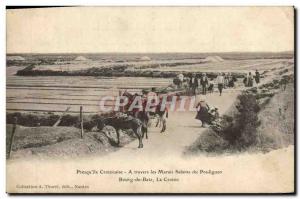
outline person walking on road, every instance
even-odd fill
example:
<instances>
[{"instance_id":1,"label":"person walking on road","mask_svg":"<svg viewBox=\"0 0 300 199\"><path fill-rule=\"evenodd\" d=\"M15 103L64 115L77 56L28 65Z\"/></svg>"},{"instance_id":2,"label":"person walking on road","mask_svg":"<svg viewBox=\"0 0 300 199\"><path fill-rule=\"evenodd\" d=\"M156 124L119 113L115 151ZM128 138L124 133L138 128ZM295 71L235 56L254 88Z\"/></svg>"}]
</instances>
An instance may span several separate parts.
<instances>
[{"instance_id":1,"label":"person walking on road","mask_svg":"<svg viewBox=\"0 0 300 199\"><path fill-rule=\"evenodd\" d=\"M189 77L189 82L188 80L189 85L188 83L189 89L189 93L190 95L193 91L193 84L194 78L192 74L190 74Z\"/></svg>"},{"instance_id":2,"label":"person walking on road","mask_svg":"<svg viewBox=\"0 0 300 199\"><path fill-rule=\"evenodd\" d=\"M199 85L198 80L198 76L196 75L194 79L193 86L193 94L196 95L197 94L197 90Z\"/></svg>"},{"instance_id":3,"label":"person walking on road","mask_svg":"<svg viewBox=\"0 0 300 199\"><path fill-rule=\"evenodd\" d=\"M228 86L228 81L229 83L228 78L228 74L226 73L224 73L223 77L224 75L224 82L223 87L225 90Z\"/></svg>"},{"instance_id":4,"label":"person walking on road","mask_svg":"<svg viewBox=\"0 0 300 199\"><path fill-rule=\"evenodd\" d=\"M218 86L218 89L221 97L222 93L222 92L224 84L224 75L223 75L220 73L219 73L216 79L216 82Z\"/></svg>"},{"instance_id":5,"label":"person walking on road","mask_svg":"<svg viewBox=\"0 0 300 199\"><path fill-rule=\"evenodd\" d=\"M260 72L259 74L258 70L256 70L255 75L255 80L256 84L259 84L260 82Z\"/></svg>"},{"instance_id":6,"label":"person walking on road","mask_svg":"<svg viewBox=\"0 0 300 199\"><path fill-rule=\"evenodd\" d=\"M206 102L204 97L202 97L196 107L198 111L197 112L196 118L194 119L197 119L201 121L202 125L202 127L207 127L207 125L208 125L210 121L209 120L210 116L209 118L209 109L210 109L208 104Z\"/></svg>"},{"instance_id":7,"label":"person walking on road","mask_svg":"<svg viewBox=\"0 0 300 199\"><path fill-rule=\"evenodd\" d=\"M251 72L249 72L248 79L248 87L252 87L253 85L253 74L252 76Z\"/></svg>"},{"instance_id":8,"label":"person walking on road","mask_svg":"<svg viewBox=\"0 0 300 199\"><path fill-rule=\"evenodd\" d=\"M178 76L179 82L179 88L182 88L183 80L184 80L184 76L181 72Z\"/></svg>"},{"instance_id":9,"label":"person walking on road","mask_svg":"<svg viewBox=\"0 0 300 199\"><path fill-rule=\"evenodd\" d=\"M201 77L201 81L200 82L202 86L202 91L203 95L206 95L207 87L208 83L208 79L205 72L204 74L203 72L203 76Z\"/></svg>"}]
</instances>

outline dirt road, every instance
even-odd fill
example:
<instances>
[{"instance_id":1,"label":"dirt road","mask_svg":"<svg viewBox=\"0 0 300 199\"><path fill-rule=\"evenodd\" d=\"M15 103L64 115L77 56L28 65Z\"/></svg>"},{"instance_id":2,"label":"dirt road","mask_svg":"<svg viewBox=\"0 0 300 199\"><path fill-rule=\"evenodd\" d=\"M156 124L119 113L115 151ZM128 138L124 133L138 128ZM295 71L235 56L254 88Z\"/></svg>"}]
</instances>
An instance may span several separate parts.
<instances>
[{"instance_id":1,"label":"dirt road","mask_svg":"<svg viewBox=\"0 0 300 199\"><path fill-rule=\"evenodd\" d=\"M149 139L143 138L144 148L140 149L137 149L138 144L137 140L132 142L126 146L122 147L122 149L107 155L112 158L115 156L139 156L143 157L156 156L181 156L181 155L185 148L193 143L205 129L200 127L201 123L195 119L196 113L191 111L179 112L169 112L169 118L167 118L167 129L165 133L160 133L160 128L155 127L155 121L153 121L148 133ZM236 98L240 91L235 91L231 89L225 91L221 97L217 93L207 94L205 98L209 105L213 106L218 108L220 115L224 113L229 109L236 99Z\"/></svg>"}]
</instances>

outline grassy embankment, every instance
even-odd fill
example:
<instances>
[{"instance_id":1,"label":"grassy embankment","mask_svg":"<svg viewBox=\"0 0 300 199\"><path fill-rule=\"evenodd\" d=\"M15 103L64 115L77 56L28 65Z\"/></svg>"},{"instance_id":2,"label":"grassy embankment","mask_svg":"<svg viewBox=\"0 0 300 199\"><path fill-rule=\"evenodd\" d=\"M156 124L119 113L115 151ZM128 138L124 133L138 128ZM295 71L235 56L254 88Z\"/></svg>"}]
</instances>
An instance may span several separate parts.
<instances>
[{"instance_id":1,"label":"grassy embankment","mask_svg":"<svg viewBox=\"0 0 300 199\"><path fill-rule=\"evenodd\" d=\"M15 116L18 120L18 123L12 147L12 157L17 158L28 156L59 157L71 157L95 153L100 154L105 153L108 151L115 150L117 139L115 130L108 126L100 131L96 128L98 120L106 116L104 115L98 115L86 116L83 121L84 131L84 135L82 139L80 133L80 127L79 116L73 115L64 115L58 127L52 127L60 116L53 114L37 114L15 113L11 113L7 115L6 142L6 150L8 154L13 123ZM120 146L127 144L135 138L131 131L122 131L120 134Z\"/></svg>"},{"instance_id":2,"label":"grassy embankment","mask_svg":"<svg viewBox=\"0 0 300 199\"><path fill-rule=\"evenodd\" d=\"M241 152L246 151L261 151L265 152L287 146L294 143L294 82L293 75L288 76L282 76L281 79L276 79L269 83L245 91L239 96L232 109L227 114L223 116L217 121L196 140L185 152L185 154L194 154L203 153L215 155L220 154ZM287 83L286 89L284 91L284 84Z\"/></svg>"}]
</instances>

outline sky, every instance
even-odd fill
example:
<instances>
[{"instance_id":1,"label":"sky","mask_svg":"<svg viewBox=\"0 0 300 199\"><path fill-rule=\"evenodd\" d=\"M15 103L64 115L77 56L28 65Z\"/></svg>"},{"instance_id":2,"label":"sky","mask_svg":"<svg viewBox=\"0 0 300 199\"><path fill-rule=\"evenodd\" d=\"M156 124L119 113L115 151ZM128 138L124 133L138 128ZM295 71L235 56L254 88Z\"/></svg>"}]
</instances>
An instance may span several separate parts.
<instances>
[{"instance_id":1,"label":"sky","mask_svg":"<svg viewBox=\"0 0 300 199\"><path fill-rule=\"evenodd\" d=\"M294 11L292 7L72 7L68 8L15 9L6 11L7 29L7 53L89 53L122 52L128 53L132 52L149 53L174 52L268 52L294 51Z\"/></svg>"}]
</instances>

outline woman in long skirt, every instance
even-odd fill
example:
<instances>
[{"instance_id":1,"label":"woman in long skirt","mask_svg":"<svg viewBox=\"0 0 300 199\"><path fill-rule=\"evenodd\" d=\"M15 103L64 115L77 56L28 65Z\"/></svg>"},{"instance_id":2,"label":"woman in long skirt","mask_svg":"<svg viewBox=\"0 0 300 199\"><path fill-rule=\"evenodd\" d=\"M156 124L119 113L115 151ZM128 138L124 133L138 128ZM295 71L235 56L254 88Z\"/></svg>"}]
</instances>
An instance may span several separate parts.
<instances>
[{"instance_id":1,"label":"woman in long skirt","mask_svg":"<svg viewBox=\"0 0 300 199\"><path fill-rule=\"evenodd\" d=\"M194 119L197 119L201 121L202 125L202 127L206 127L206 125L210 122L209 119L210 118L209 115L209 107L207 103L206 104L205 99L201 99L197 106L196 107L198 111L197 112L196 118Z\"/></svg>"}]
</instances>

